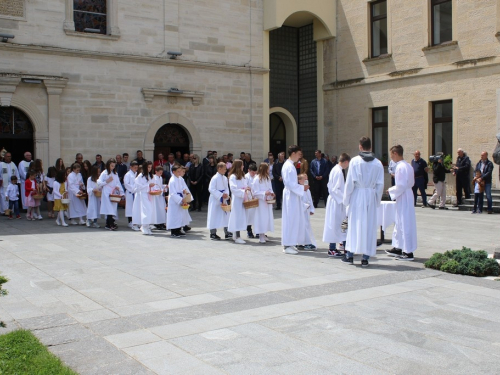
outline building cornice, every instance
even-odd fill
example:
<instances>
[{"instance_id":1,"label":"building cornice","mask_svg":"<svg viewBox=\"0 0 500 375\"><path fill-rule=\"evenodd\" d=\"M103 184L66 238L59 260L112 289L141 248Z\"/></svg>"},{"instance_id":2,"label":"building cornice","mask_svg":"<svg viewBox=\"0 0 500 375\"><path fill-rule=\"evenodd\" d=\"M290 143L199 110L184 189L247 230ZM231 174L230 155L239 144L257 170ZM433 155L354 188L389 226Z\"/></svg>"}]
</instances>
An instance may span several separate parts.
<instances>
[{"instance_id":1,"label":"building cornice","mask_svg":"<svg viewBox=\"0 0 500 375\"><path fill-rule=\"evenodd\" d=\"M177 59L170 59L163 57L155 57L117 53L82 50L40 45L34 45L11 43L0 43L0 54L4 51L19 52L25 53L28 52L49 55L68 56L84 58L90 58L108 60L116 60L130 62L171 66L186 68L201 69L240 73L265 74L269 73L269 69L257 67L210 63L206 62Z\"/></svg>"},{"instance_id":2,"label":"building cornice","mask_svg":"<svg viewBox=\"0 0 500 375\"><path fill-rule=\"evenodd\" d=\"M397 72L369 77L359 78L348 85L339 85L338 82L333 82L322 85L324 91L342 90L371 85L387 83L402 80L422 78L440 74L459 73L466 70L496 67L500 66L500 57L488 57L486 58L480 58L472 60L467 60L455 62L449 64L426 68L420 68L410 69L406 72L411 72L411 74L407 74L401 75Z\"/></svg>"}]
</instances>

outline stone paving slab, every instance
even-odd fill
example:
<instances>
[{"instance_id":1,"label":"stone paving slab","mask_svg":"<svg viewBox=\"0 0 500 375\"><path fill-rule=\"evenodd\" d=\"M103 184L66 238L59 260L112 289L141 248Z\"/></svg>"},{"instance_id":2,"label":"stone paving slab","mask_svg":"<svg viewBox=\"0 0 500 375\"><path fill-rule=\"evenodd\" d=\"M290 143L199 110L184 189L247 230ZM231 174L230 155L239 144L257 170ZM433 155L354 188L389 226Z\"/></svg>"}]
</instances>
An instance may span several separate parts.
<instances>
[{"instance_id":1,"label":"stone paving slab","mask_svg":"<svg viewBox=\"0 0 500 375\"><path fill-rule=\"evenodd\" d=\"M343 264L337 259L329 259L326 254L327 245L319 242L319 250L286 257L279 246L280 219L275 220L276 233L268 235L272 242L262 245L251 239L243 247L227 241L208 241L204 213L193 213L193 230L187 239L174 240L164 231L148 237L124 228L122 219L117 233L82 226L58 227L51 221L5 221L0 239L0 271L12 280L6 285L10 296L0 299L0 316L8 325L0 334L19 327L31 329L49 349L80 374L259 374L447 374L496 373L500 362L499 320L500 282L446 274L424 268L423 263L432 253L467 246L492 252L496 246L497 215L471 215L466 212L417 209L419 246L415 262L400 263L386 256L383 250L391 247L387 244L381 247L367 269ZM316 239L321 239L324 211L321 207L311 219ZM451 230L458 221L467 231Z\"/></svg>"}]
</instances>

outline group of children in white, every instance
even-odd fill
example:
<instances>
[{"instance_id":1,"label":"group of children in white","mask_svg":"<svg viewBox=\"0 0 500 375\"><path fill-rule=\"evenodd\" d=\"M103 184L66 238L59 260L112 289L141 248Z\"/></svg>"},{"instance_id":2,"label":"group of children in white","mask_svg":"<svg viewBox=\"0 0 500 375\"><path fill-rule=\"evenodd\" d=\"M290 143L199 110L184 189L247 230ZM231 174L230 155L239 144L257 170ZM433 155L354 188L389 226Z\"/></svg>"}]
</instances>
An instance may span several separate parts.
<instances>
[{"instance_id":1,"label":"group of children in white","mask_svg":"<svg viewBox=\"0 0 500 375\"><path fill-rule=\"evenodd\" d=\"M163 184L163 168L159 165L154 171L152 162L146 162L140 167L136 161L131 163L122 185L115 170L116 159L108 159L103 172L95 165L85 185L77 162L71 166L71 172L50 167L48 176L43 176L41 161L34 171L27 171L22 193L27 198L21 203L28 209L27 219L32 220L40 219L39 185L46 184L49 217L57 217L57 225L68 226L64 217L70 218L71 224L99 228L97 219L102 216L106 217L106 230L117 230L118 202L125 199L125 213L130 228L152 236L151 228L168 229L174 239L185 236L192 220L188 210L193 199L184 179L186 168L175 163L168 185ZM384 172L382 164L371 151L371 140L364 136L360 141L360 154L352 159L345 153L340 156L339 163L330 171L323 238L323 242L329 243L328 255L353 265L353 255L362 254L361 266L367 267L370 256L376 255L377 239L377 210L381 203L384 186ZM207 224L211 240L221 240L216 230L223 227L225 239L232 239L237 244L246 244L241 235L242 230L252 234L252 226L261 244L268 241L266 234L274 232L273 206L275 199L267 163L251 164L248 173L244 175L244 163L236 159L227 175L226 163L217 164L217 173L212 177L208 188L210 195L208 207ZM286 254L297 254L299 250L316 250L316 245L309 217L314 214L314 207L306 175L297 175L296 163L301 156L301 149L294 144L288 148L289 159L284 163L281 174L284 185L282 207L281 243ZM393 236L393 248L385 252L399 260L413 260L413 252L417 249L416 221L413 200L414 173L412 168L403 158L403 149L400 145L390 148L391 159L396 162L395 183L387 192L396 203L396 215ZM2 209L8 201L10 207L20 219L18 204L17 171L3 168L3 180L11 180L7 190L2 186L6 200L1 202ZM349 167L347 178L344 171ZM168 193L168 208L165 194Z\"/></svg>"}]
</instances>

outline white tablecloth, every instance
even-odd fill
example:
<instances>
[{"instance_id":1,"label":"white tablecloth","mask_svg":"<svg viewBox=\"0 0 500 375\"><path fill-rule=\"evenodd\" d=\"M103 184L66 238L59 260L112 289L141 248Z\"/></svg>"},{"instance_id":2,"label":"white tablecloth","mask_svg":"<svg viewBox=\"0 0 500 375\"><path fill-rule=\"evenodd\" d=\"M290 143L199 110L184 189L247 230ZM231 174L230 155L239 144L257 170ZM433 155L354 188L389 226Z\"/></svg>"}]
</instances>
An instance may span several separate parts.
<instances>
[{"instance_id":1,"label":"white tablecloth","mask_svg":"<svg viewBox=\"0 0 500 375\"><path fill-rule=\"evenodd\" d=\"M396 203L391 201L382 201L380 206L377 211L377 225L383 227L381 228L385 231L388 226L392 225L395 221Z\"/></svg>"}]
</instances>

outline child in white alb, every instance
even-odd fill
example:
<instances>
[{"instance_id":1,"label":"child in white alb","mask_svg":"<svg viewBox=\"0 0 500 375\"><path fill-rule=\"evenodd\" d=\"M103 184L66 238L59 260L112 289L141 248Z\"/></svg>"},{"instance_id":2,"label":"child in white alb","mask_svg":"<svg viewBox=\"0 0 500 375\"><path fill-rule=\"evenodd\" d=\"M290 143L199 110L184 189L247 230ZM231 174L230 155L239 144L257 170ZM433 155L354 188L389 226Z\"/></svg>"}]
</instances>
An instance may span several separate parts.
<instances>
[{"instance_id":1,"label":"child in white alb","mask_svg":"<svg viewBox=\"0 0 500 375\"><path fill-rule=\"evenodd\" d=\"M311 194L310 189L304 192L302 197L304 221L305 224L301 238L303 239L301 244L298 244L297 248L301 248L305 250L316 250L316 242L313 233L310 221L310 216L314 215L314 211L315 211ZM302 174L298 176L298 181L300 185L308 185L307 174Z\"/></svg>"}]
</instances>

